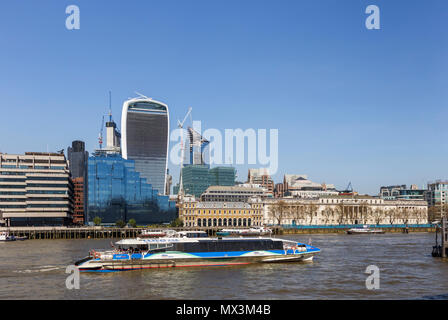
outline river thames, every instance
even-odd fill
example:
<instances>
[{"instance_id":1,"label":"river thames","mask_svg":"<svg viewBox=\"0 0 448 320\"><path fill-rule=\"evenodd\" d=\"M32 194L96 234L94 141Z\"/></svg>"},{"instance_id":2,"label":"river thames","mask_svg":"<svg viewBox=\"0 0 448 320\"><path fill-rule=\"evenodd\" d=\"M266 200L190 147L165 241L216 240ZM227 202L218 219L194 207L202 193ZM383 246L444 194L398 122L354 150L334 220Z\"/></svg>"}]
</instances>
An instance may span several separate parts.
<instances>
[{"instance_id":1,"label":"river thames","mask_svg":"<svg viewBox=\"0 0 448 320\"><path fill-rule=\"evenodd\" d=\"M228 267L158 269L112 273L81 273L80 289L67 290L65 268L88 254L89 249L109 248L112 240L35 240L0 243L0 299L196 299L201 300L242 299L439 299L448 299L448 261L431 257L431 251L435 241L435 233L413 233L408 234L356 235L302 235L281 237L307 243L311 238L312 244L322 250L311 263L267 264ZM376 290L367 290L365 269L370 265L376 265L380 271L380 288Z\"/></svg>"}]
</instances>

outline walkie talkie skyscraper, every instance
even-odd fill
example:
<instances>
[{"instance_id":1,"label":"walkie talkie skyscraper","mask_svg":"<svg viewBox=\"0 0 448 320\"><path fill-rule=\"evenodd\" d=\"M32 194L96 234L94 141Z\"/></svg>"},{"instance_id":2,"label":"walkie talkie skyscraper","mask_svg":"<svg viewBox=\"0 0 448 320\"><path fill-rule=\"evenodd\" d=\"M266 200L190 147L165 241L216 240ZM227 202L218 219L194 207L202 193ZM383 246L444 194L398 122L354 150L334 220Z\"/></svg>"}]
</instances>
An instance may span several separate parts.
<instances>
[{"instance_id":1,"label":"walkie talkie skyscraper","mask_svg":"<svg viewBox=\"0 0 448 320\"><path fill-rule=\"evenodd\" d=\"M123 105L121 124L122 136L122 155L124 159L131 159L135 161L135 169L161 194L165 193L169 140L169 113L168 106L162 103L141 95L140 97L125 101Z\"/></svg>"}]
</instances>

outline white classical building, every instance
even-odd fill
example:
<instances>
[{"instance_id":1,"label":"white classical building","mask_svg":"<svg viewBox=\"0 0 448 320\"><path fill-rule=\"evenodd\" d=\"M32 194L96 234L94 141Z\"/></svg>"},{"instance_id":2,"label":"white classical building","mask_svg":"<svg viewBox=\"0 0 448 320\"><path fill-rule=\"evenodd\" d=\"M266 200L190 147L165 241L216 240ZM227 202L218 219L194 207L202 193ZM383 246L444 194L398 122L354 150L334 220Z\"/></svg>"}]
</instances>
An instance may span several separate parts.
<instances>
[{"instance_id":1,"label":"white classical building","mask_svg":"<svg viewBox=\"0 0 448 320\"><path fill-rule=\"evenodd\" d=\"M423 200L387 200L369 196L323 196L316 199L300 199L294 198L272 199L265 199L263 209L264 224L269 225L330 225L353 224L424 224L428 223L428 209L427 202Z\"/></svg>"},{"instance_id":2,"label":"white classical building","mask_svg":"<svg viewBox=\"0 0 448 320\"><path fill-rule=\"evenodd\" d=\"M331 195L337 195L339 194L333 184L322 184L314 182L308 179L308 176L303 174L298 175L290 174L284 174L283 188L284 194L288 194L289 196L301 198L313 198Z\"/></svg>"}]
</instances>

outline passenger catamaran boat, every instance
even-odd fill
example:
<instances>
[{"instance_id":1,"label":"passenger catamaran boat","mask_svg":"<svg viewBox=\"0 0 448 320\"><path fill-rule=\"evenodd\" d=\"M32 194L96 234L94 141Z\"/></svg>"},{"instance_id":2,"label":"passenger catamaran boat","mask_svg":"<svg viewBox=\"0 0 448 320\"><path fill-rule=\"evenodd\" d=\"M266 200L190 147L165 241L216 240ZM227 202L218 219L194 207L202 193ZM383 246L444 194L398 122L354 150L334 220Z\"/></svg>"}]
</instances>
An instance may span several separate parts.
<instances>
[{"instance_id":1,"label":"passenger catamaran boat","mask_svg":"<svg viewBox=\"0 0 448 320\"><path fill-rule=\"evenodd\" d=\"M381 234L386 233L381 229L371 229L366 225L365 225L361 228L353 228L346 231L348 235L349 234Z\"/></svg>"},{"instance_id":2,"label":"passenger catamaran boat","mask_svg":"<svg viewBox=\"0 0 448 320\"><path fill-rule=\"evenodd\" d=\"M312 261L314 255L321 251L317 247L282 239L262 237L244 238L210 238L204 231L185 231L177 233L174 237L163 237L155 239L126 239L116 242L114 248L110 250L91 250L88 256L75 263L78 269L85 272L110 272L156 268L211 266L228 266L261 263Z\"/></svg>"},{"instance_id":3,"label":"passenger catamaran boat","mask_svg":"<svg viewBox=\"0 0 448 320\"><path fill-rule=\"evenodd\" d=\"M8 232L0 232L0 241L14 241L17 239L12 235L11 237Z\"/></svg>"}]
</instances>

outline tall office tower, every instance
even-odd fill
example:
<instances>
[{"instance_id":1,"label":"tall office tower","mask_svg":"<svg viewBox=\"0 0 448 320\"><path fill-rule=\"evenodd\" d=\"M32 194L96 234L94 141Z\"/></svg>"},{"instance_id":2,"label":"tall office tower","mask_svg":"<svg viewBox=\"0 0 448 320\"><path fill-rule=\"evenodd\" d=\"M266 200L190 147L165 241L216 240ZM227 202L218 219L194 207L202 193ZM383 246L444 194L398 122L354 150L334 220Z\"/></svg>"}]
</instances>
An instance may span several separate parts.
<instances>
[{"instance_id":1,"label":"tall office tower","mask_svg":"<svg viewBox=\"0 0 448 320\"><path fill-rule=\"evenodd\" d=\"M204 151L205 147L209 144L209 141L201 136L202 135L190 127L188 128L188 132L190 143L190 164L197 165L205 165L206 163L205 159L204 158Z\"/></svg>"},{"instance_id":2,"label":"tall office tower","mask_svg":"<svg viewBox=\"0 0 448 320\"><path fill-rule=\"evenodd\" d=\"M165 194L167 164L169 143L169 113L168 106L162 103L146 97L132 99L124 102L122 112L121 126L122 134L122 155L124 159L130 159L135 161L135 169L161 194Z\"/></svg>"},{"instance_id":3,"label":"tall office tower","mask_svg":"<svg viewBox=\"0 0 448 320\"><path fill-rule=\"evenodd\" d=\"M86 220L87 209L88 181L88 175L87 166L89 154L85 149L85 143L82 141L72 141L72 147L68 148L67 154L69 165L69 170L70 170L74 185L74 193L75 205L73 217L73 223L78 224L84 224Z\"/></svg>"}]
</instances>

